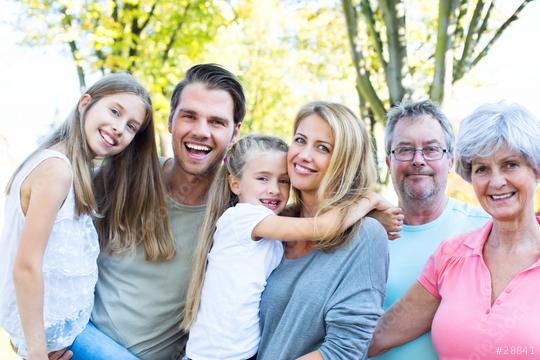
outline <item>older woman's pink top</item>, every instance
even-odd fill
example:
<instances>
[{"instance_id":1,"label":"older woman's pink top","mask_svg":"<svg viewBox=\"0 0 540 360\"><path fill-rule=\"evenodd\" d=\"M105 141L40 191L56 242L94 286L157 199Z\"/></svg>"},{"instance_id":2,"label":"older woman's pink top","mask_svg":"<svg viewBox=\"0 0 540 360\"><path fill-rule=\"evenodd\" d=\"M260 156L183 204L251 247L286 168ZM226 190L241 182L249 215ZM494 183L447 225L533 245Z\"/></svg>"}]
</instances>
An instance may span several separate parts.
<instances>
[{"instance_id":1,"label":"older woman's pink top","mask_svg":"<svg viewBox=\"0 0 540 360\"><path fill-rule=\"evenodd\" d=\"M441 301L432 324L432 340L441 360L458 359L540 359L540 259L516 275L491 306L491 277L482 255L483 246L493 226L491 221L482 228L443 242L430 258L418 280L426 290Z\"/></svg>"}]
</instances>

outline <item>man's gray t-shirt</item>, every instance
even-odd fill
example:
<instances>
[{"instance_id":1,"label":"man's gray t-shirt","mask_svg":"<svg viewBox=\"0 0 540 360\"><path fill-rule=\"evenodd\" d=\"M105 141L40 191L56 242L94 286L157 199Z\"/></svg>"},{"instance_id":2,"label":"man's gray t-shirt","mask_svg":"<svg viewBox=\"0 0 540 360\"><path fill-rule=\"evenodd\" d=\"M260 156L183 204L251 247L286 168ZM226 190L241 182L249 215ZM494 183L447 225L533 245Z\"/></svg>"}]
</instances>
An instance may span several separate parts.
<instances>
[{"instance_id":1,"label":"man's gray t-shirt","mask_svg":"<svg viewBox=\"0 0 540 360\"><path fill-rule=\"evenodd\" d=\"M184 307L186 294L192 271L192 259L197 242L198 234L204 215L206 205L192 206L181 205L169 198L168 203L169 220L173 237L176 244L176 255L172 260L159 262L146 261L141 247L139 246L135 255L126 254L119 256L109 256L102 253L98 258L99 276L95 293L95 302L91 320L99 329L142 359L155 360L170 359L173 352L187 340L187 336L179 329L180 314Z\"/></svg>"}]
</instances>

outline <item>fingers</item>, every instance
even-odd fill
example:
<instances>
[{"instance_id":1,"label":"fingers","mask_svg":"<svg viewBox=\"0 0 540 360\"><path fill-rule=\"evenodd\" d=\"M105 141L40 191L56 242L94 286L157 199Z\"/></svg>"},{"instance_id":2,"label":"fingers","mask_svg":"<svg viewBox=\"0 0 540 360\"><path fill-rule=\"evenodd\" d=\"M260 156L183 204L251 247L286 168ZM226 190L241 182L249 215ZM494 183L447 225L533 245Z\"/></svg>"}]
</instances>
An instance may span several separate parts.
<instances>
[{"instance_id":1,"label":"fingers","mask_svg":"<svg viewBox=\"0 0 540 360\"><path fill-rule=\"evenodd\" d=\"M74 353L66 348L60 350L52 352L48 354L49 360L68 360L72 358L73 354Z\"/></svg>"}]
</instances>

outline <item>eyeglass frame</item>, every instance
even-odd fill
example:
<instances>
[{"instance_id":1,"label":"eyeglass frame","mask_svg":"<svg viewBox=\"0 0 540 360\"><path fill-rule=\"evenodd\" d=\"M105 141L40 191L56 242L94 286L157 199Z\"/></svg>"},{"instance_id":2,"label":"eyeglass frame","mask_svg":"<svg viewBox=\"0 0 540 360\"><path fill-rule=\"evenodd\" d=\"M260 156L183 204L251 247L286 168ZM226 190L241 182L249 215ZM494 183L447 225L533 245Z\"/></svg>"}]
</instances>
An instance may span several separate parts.
<instances>
[{"instance_id":1,"label":"eyeglass frame","mask_svg":"<svg viewBox=\"0 0 540 360\"><path fill-rule=\"evenodd\" d=\"M413 161L416 155L416 152L420 152L424 160L429 161L436 161L440 160L445 156L443 155L448 154L448 149L436 146L438 149L439 147L441 151L440 153L440 157L435 159L431 158L426 158L424 153L424 149L429 146L418 148L409 147L413 150L412 156L409 160L398 159L396 155L396 150L400 148L409 148L406 146L400 146L391 150L391 154L393 154L396 161L404 162L408 162Z\"/></svg>"}]
</instances>

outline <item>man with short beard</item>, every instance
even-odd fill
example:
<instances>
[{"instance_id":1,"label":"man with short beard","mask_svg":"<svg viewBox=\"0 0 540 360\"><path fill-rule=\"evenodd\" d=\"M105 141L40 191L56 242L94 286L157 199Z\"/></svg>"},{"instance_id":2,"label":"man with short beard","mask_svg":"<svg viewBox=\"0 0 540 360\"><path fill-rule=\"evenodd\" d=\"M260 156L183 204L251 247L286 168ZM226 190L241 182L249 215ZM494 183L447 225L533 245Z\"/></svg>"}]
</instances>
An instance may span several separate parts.
<instances>
[{"instance_id":1,"label":"man with short beard","mask_svg":"<svg viewBox=\"0 0 540 360\"><path fill-rule=\"evenodd\" d=\"M399 206L403 209L404 223L401 238L389 243L390 264L385 307L387 309L402 296L416 280L429 257L443 240L447 239L482 226L488 219L488 215L480 209L446 196L447 179L453 165L454 136L452 126L446 117L435 104L427 100L416 102L405 102L395 107L388 113L385 134L386 161L391 173L393 185L398 196ZM387 352L375 359L438 359L431 341L431 337L429 333Z\"/></svg>"},{"instance_id":2,"label":"man with short beard","mask_svg":"<svg viewBox=\"0 0 540 360\"><path fill-rule=\"evenodd\" d=\"M98 258L99 278L96 286L94 307L91 320L85 331L77 338L72 347L75 359L166 360L183 357L187 335L179 327L192 270L192 258L198 239L198 233L205 214L207 194L216 173L222 163L227 147L236 141L245 112L245 96L241 85L232 73L217 64L199 64L190 68L182 81L178 83L172 94L168 128L172 136L173 158L161 160L161 170L167 193L169 222L175 251L159 261L147 260L143 244L137 244L135 251L116 255L102 252Z\"/></svg>"}]
</instances>

